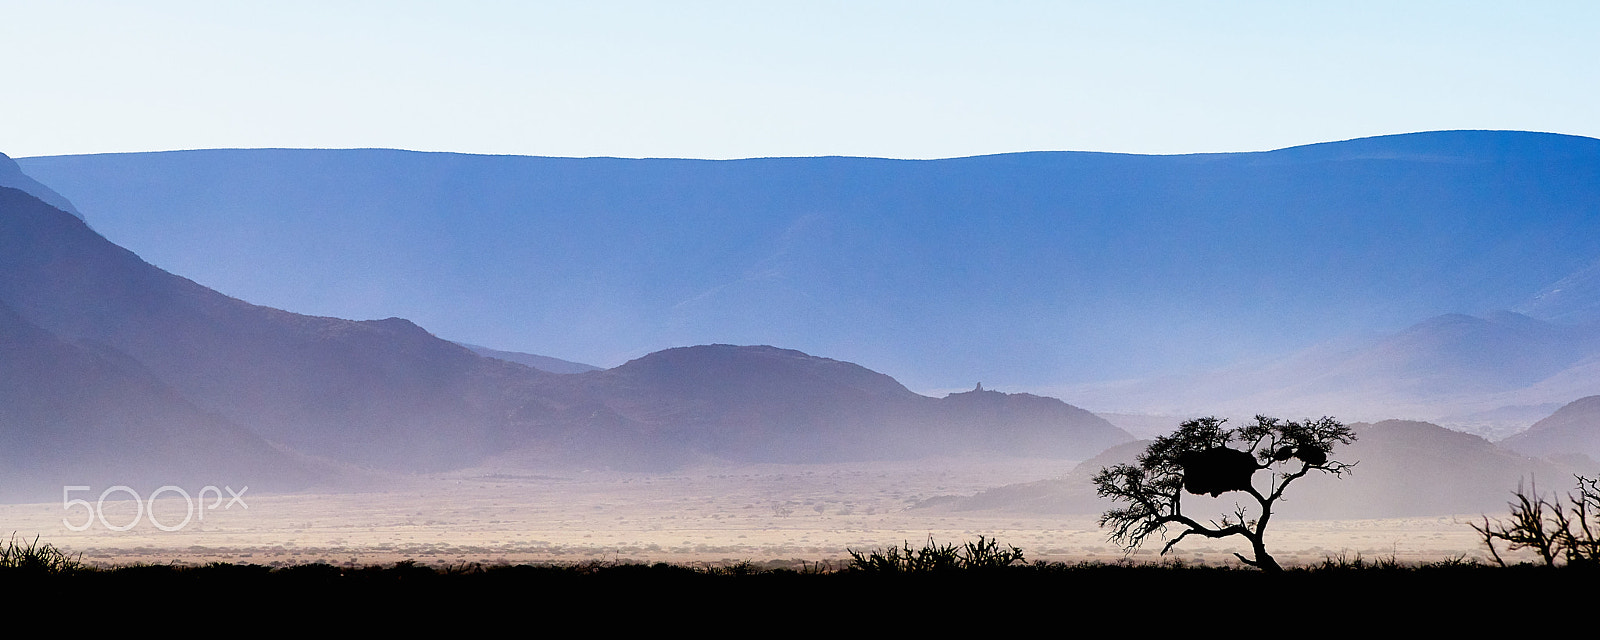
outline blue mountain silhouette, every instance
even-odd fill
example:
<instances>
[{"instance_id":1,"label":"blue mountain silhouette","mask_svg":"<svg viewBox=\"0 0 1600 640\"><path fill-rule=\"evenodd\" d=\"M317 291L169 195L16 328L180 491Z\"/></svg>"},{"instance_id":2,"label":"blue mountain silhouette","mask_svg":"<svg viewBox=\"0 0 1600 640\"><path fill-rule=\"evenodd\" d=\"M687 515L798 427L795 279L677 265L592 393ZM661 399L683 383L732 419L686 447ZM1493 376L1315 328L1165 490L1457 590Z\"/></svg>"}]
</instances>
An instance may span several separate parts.
<instances>
[{"instance_id":1,"label":"blue mountain silhouette","mask_svg":"<svg viewBox=\"0 0 1600 640\"><path fill-rule=\"evenodd\" d=\"M223 482L242 475L251 486L296 487L361 466L411 472L468 467L496 454L514 454L558 463L660 469L692 460L871 460L981 451L1081 459L1130 436L1094 415L1056 400L1000 393L994 406L977 410L913 393L889 377L849 363L768 347L707 346L668 350L610 370L561 375L478 354L400 318L360 321L302 315L243 302L157 268L94 232L78 219L18 189L0 186L0 499L59 497L60 486L92 480L116 483Z\"/></svg>"},{"instance_id":2,"label":"blue mountain silhouette","mask_svg":"<svg viewBox=\"0 0 1600 640\"><path fill-rule=\"evenodd\" d=\"M831 157L723 161L492 156L376 150L222 150L25 158L20 165L76 202L105 234L155 263L235 296L302 312L357 318L403 316L453 339L610 366L668 346L717 342L771 344L843 356L922 389L953 388L978 380L1024 388L1202 370L1248 358L1282 354L1351 332L1396 331L1432 316L1515 308L1600 260L1600 139L1524 132L1452 131L1378 137L1265 152L1168 156L1046 152L921 161ZM1563 300L1554 315L1587 308L1585 300Z\"/></svg>"}]
</instances>

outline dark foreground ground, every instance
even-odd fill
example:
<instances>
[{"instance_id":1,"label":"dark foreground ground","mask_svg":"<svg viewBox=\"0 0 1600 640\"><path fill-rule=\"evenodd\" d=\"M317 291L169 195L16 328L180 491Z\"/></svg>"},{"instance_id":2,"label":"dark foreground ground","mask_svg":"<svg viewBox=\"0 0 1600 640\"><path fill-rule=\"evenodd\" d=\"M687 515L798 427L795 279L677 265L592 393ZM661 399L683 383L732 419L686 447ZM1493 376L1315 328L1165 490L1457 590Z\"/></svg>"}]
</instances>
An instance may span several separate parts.
<instances>
[{"instance_id":1,"label":"dark foreground ground","mask_svg":"<svg viewBox=\"0 0 1600 640\"><path fill-rule=\"evenodd\" d=\"M1547 618L1589 611L1600 597L1600 571L1527 566L1499 567L1463 562L1407 567L1384 562L1331 562L1274 575L1243 569L1121 564L1036 564L920 572L875 572L856 569L770 570L750 565L704 569L664 564L592 564L568 566L463 566L438 569L411 563L360 568L313 564L283 568L230 564L190 567L159 565L53 571L0 568L0 593L52 607L110 606L236 624L307 616L352 627L448 624L469 626L530 623L541 620L583 620L585 625L635 625L648 620L670 620L676 625L723 627L734 624L850 626L899 630L993 625L1014 628L1028 620L1048 620L1053 632L1108 630L1118 625L1131 634L1233 625L1256 629L1350 631L1390 628L1485 630L1533 614Z\"/></svg>"}]
</instances>

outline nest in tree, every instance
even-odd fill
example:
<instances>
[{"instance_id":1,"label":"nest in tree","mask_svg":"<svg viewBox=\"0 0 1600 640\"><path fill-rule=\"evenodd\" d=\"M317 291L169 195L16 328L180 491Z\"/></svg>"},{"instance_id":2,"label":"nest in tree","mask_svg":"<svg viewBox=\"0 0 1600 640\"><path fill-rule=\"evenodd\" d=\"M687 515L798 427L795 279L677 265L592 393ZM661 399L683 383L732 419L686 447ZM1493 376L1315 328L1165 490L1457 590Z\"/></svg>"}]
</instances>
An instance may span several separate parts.
<instances>
[{"instance_id":1,"label":"nest in tree","mask_svg":"<svg viewBox=\"0 0 1600 640\"><path fill-rule=\"evenodd\" d=\"M1251 477L1258 467L1255 458L1249 453L1225 447L1215 447L1201 451L1186 453L1177 460L1184 470L1184 489L1193 495L1208 494L1214 497L1229 491L1248 490L1251 486Z\"/></svg>"},{"instance_id":2,"label":"nest in tree","mask_svg":"<svg viewBox=\"0 0 1600 640\"><path fill-rule=\"evenodd\" d=\"M1322 465L1328 461L1327 452L1319 446L1312 444L1299 446L1295 453L1295 457L1310 465Z\"/></svg>"}]
</instances>

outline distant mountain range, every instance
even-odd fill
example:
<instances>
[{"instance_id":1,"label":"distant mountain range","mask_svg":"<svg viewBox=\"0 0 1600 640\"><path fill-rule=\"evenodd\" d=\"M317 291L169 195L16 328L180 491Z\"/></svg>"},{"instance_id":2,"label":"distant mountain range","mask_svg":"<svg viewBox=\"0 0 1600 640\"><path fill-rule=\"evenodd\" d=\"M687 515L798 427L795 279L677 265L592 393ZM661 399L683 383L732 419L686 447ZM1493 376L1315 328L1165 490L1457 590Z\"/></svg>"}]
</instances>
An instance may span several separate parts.
<instances>
[{"instance_id":1,"label":"distant mountain range","mask_svg":"<svg viewBox=\"0 0 1600 640\"><path fill-rule=\"evenodd\" d=\"M917 396L887 376L846 363L768 347L705 346L653 354L612 370L560 375L476 353L399 318L364 321L305 316L245 303L154 267L90 230L82 221L21 190L0 187L0 446L0 497L59 498L61 486L89 481L170 483L188 481L290 489L325 480L344 465L411 472L457 468L511 452L566 464L662 469L696 460L754 461L869 460L984 450L1081 459L1130 436L1100 418L1052 399L986 392L978 402Z\"/></svg>"},{"instance_id":2,"label":"distant mountain range","mask_svg":"<svg viewBox=\"0 0 1600 640\"><path fill-rule=\"evenodd\" d=\"M69 345L84 345L156 380L200 410L247 429L259 437L332 458L382 466L441 468L467 463L480 453L490 416L502 414L508 380L538 377L531 369L477 356L400 319L361 322L303 316L243 303L157 269L100 237L79 221L19 191L0 188L0 300L26 322ZM22 378L33 394L46 398L96 391L92 377L78 386L38 386L41 381ZM25 421L8 427L25 432L35 427Z\"/></svg>"},{"instance_id":3,"label":"distant mountain range","mask_svg":"<svg viewBox=\"0 0 1600 640\"><path fill-rule=\"evenodd\" d=\"M1423 486L1433 502L1353 505L1317 498L1338 514L1411 513L1470 508L1510 471L1562 475L1600 458L1600 341L1600 140L1513 132L1437 132L1332 143L1265 153L1155 157L1048 152L922 162L836 158L705 161L523 158L380 151L231 150L0 160L0 484L0 498L56 498L62 484L200 481L295 489L362 467L413 473L458 468L503 455L536 463L661 470L699 461L819 462L983 453L1105 460L1132 455L1127 431L1056 398L982 390L927 397L868 367L761 344L781 344L877 364L934 389L962 379L1053 390L1079 404L1138 413L1437 418L1497 439L1538 422L1500 447L1416 421L1372 424L1357 447L1376 492ZM255 300L381 321L308 316L245 302L153 266L96 229ZM475 343L558 352L615 368L450 342L433 335L441 327ZM1042 483L974 499L989 505L1009 492L1074 506L1076 499ZM92 230L62 193L84 204Z\"/></svg>"},{"instance_id":4,"label":"distant mountain range","mask_svg":"<svg viewBox=\"0 0 1600 640\"><path fill-rule=\"evenodd\" d=\"M601 370L601 367L568 361L541 355L517 352L503 351L477 345L462 343L456 343L482 356L498 359L519 364L550 373L567 374Z\"/></svg>"},{"instance_id":5,"label":"distant mountain range","mask_svg":"<svg viewBox=\"0 0 1600 640\"><path fill-rule=\"evenodd\" d=\"M1547 417L1537 422L1525 431L1506 439L1503 443L1506 447L1527 453L1559 459L1577 455L1585 455L1594 459L1600 459L1600 394L1579 399L1562 407ZM1600 468L1593 468L1585 472L1591 477L1600 475Z\"/></svg>"},{"instance_id":6,"label":"distant mountain range","mask_svg":"<svg viewBox=\"0 0 1600 640\"><path fill-rule=\"evenodd\" d=\"M72 203L58 193L24 173L16 162L8 156L0 153L0 187L7 187L21 190L33 196L55 208L68 212L81 220L83 216Z\"/></svg>"},{"instance_id":7,"label":"distant mountain range","mask_svg":"<svg viewBox=\"0 0 1600 640\"><path fill-rule=\"evenodd\" d=\"M777 344L813 353L841 354L921 389L955 389L980 379L1001 387L1055 393L1081 384L1197 373L1282 356L1353 335L1390 334L1432 317L1513 309L1540 321L1576 324L1600 319L1600 139L1524 132L1452 131L1377 137L1264 152L1167 156L1046 152L921 161L827 157L720 161L544 158L371 150L220 150L24 158L21 167L75 201L106 236L170 270L256 303L353 319L402 316L457 340L611 366L661 348L706 343Z\"/></svg>"},{"instance_id":8,"label":"distant mountain range","mask_svg":"<svg viewBox=\"0 0 1600 640\"><path fill-rule=\"evenodd\" d=\"M1140 410L1162 414L1220 413L1247 416L1257 412L1315 415L1333 414L1353 419L1377 419L1396 416L1428 419L1497 439L1522 430L1571 400L1600 391L1600 323L1558 324L1503 310L1480 317L1454 313L1431 318L1393 334L1331 342L1278 359L1245 363L1204 373L1063 388L1057 392L1091 406Z\"/></svg>"},{"instance_id":9,"label":"distant mountain range","mask_svg":"<svg viewBox=\"0 0 1600 640\"><path fill-rule=\"evenodd\" d=\"M583 448L619 453L641 447L633 457L683 463L704 455L733 460L777 462L820 462L844 460L908 459L931 455L978 453L1082 459L1132 437L1096 415L1052 398L976 390L936 399L913 393L891 377L853 364L768 346L707 345L664 350L607 370L545 380L540 395L554 409L539 427L566 434L562 438L595 440Z\"/></svg>"}]
</instances>

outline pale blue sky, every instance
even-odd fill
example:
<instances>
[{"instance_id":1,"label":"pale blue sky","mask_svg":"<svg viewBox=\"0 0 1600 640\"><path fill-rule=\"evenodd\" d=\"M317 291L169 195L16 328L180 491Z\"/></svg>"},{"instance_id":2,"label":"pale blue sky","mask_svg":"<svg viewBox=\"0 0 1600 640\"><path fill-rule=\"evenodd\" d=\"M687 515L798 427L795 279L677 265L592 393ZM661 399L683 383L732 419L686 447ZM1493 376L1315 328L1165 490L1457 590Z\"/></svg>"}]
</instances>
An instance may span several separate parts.
<instances>
[{"instance_id":1,"label":"pale blue sky","mask_svg":"<svg viewBox=\"0 0 1600 640\"><path fill-rule=\"evenodd\" d=\"M1029 150L1083 150L1154 153L1256 150L1373 135L1437 129L1524 129L1600 137L1600 3L1592 2L438 2L0 2L0 38L6 72L0 87L0 151L14 156L221 147L377 147L526 155L727 158L761 156L849 155L924 158Z\"/></svg>"}]
</instances>

